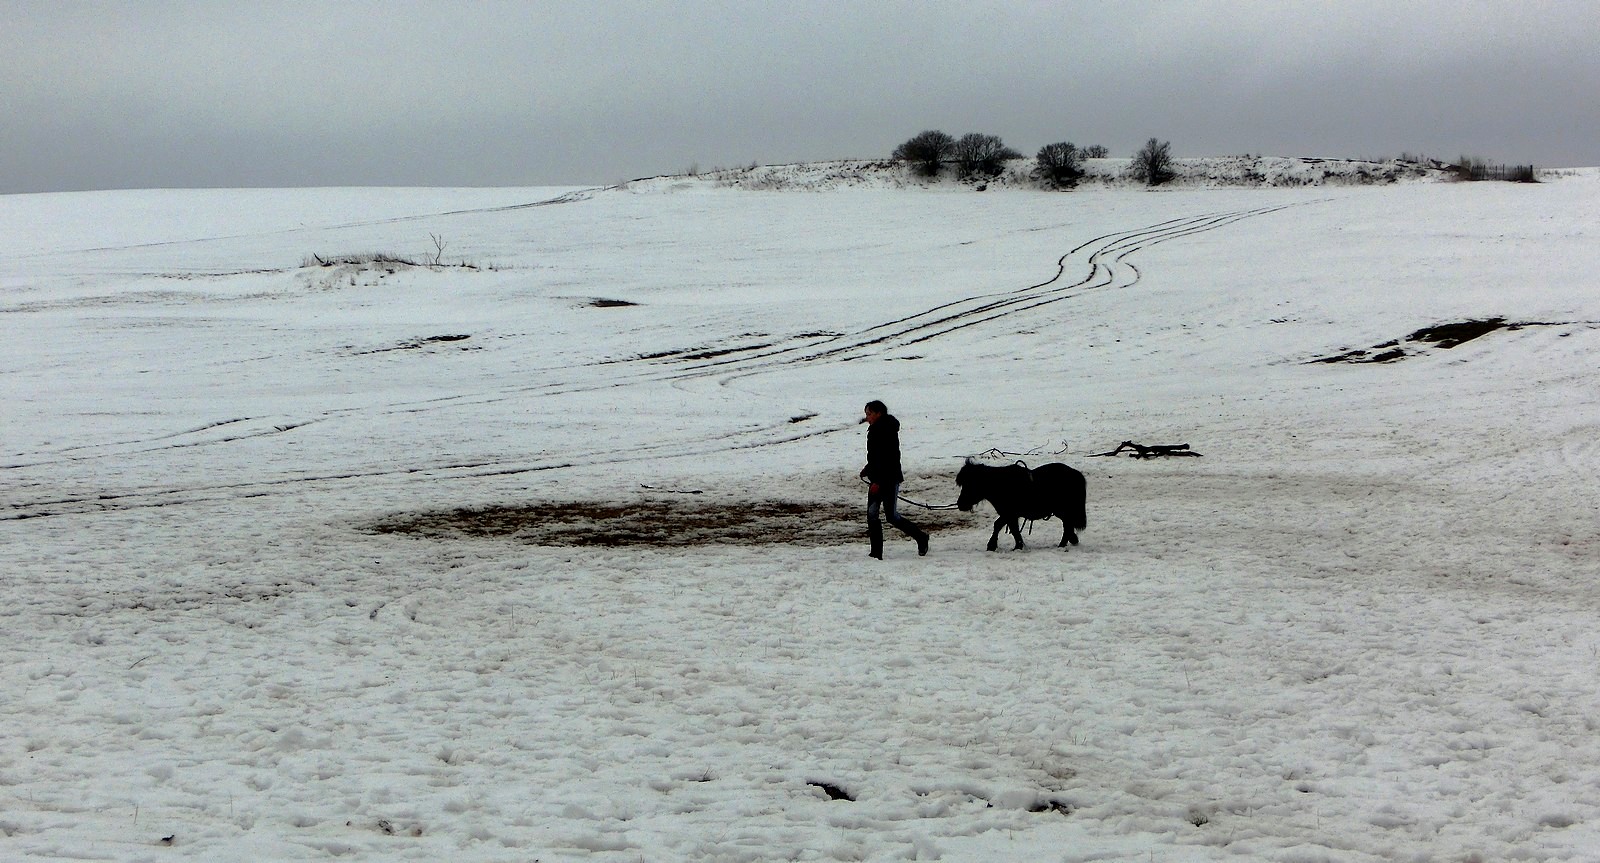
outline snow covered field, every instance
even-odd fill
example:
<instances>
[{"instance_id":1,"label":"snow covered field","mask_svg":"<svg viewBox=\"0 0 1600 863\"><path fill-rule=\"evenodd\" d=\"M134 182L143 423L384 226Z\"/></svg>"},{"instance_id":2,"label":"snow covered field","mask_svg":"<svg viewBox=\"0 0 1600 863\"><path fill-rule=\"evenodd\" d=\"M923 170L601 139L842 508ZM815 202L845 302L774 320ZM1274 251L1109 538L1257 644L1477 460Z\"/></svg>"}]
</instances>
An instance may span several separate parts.
<instances>
[{"instance_id":1,"label":"snow covered field","mask_svg":"<svg viewBox=\"0 0 1600 863\"><path fill-rule=\"evenodd\" d=\"M1600 861L1600 174L1589 169L1530 185L1417 182L1350 187L1042 191L849 187L831 191L752 191L681 177L610 189L148 191L0 197L0 712L0 860L713 861L937 859L959 861ZM1055 549L1059 525L1040 522L1024 550L983 551L993 513L905 509L935 529L928 558L893 532L881 564L864 554L861 403L880 397L902 421L910 500L949 504L964 456L1070 462L1089 476L1089 525L1078 548ZM1426 327L1498 319L1507 324L1461 344L1408 338ZM1191 445L1203 458L1090 457L1124 442ZM375 252L441 265L318 263Z\"/></svg>"}]
</instances>

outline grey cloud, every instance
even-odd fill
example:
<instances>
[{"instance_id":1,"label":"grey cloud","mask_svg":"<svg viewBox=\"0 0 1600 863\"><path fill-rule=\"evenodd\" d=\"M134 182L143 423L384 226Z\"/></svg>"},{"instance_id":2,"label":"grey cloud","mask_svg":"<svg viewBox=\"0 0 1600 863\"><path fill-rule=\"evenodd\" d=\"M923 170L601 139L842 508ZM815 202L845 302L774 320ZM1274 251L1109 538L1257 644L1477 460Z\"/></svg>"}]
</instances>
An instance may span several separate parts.
<instances>
[{"instance_id":1,"label":"grey cloud","mask_svg":"<svg viewBox=\"0 0 1600 863\"><path fill-rule=\"evenodd\" d=\"M121 3L11 5L0 38L0 192L139 186L591 184L715 165L881 156L922 128L993 132L1024 152L1055 140L1101 143L1124 155L1152 134L1170 140L1179 156L1258 152L1298 155L1388 156L1404 150L1559 165L1600 164L1600 129L1590 102L1600 85L1596 16L1585 2L1275 2L1196 0L1181 3L907 2L597 2L579 3L268 2L237 4L129 0Z\"/></svg>"}]
</instances>

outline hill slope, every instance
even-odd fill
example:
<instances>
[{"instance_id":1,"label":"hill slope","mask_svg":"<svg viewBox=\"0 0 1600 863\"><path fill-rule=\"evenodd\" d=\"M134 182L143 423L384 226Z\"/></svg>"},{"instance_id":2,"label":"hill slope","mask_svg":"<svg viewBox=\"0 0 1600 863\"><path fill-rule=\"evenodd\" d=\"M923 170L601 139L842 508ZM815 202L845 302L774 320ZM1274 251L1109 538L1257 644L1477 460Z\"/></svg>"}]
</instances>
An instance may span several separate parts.
<instances>
[{"instance_id":1,"label":"hill slope","mask_svg":"<svg viewBox=\"0 0 1600 863\"><path fill-rule=\"evenodd\" d=\"M680 189L705 185L752 190L794 190L817 191L844 188L945 188L957 190L1007 188L1048 189L1036 176L1036 159L1026 158L1009 161L1003 174L989 178L957 179L951 167L935 178L920 177L905 164L886 160L844 160L720 169L697 174L646 178L627 184L631 190ZM1162 188L1339 186L1444 181L1456 179L1454 173L1440 163L1267 156L1238 156L1173 160L1177 177ZM1087 159L1079 187L1141 187L1145 184L1130 175L1131 158Z\"/></svg>"},{"instance_id":2,"label":"hill slope","mask_svg":"<svg viewBox=\"0 0 1600 863\"><path fill-rule=\"evenodd\" d=\"M883 861L1592 861L1600 844L1600 585L1600 377L1600 185L1591 170L1539 184L1400 182L1378 186L985 194L888 189L835 194L749 194L706 177L660 179L630 190L207 190L0 196L0 299L0 532L0 860L288 860ZM1059 525L1041 523L1021 549L984 550L994 511L904 510L934 536L929 556L893 536L881 562L865 557L861 404L881 397L901 420L907 499L949 503L964 456L1069 462L1089 476L1089 525L1078 547L1056 549ZM305 264L374 249L426 254L438 238L476 266ZM1191 445L1198 458L1093 457L1127 441ZM867 169L839 188L893 178Z\"/></svg>"}]
</instances>

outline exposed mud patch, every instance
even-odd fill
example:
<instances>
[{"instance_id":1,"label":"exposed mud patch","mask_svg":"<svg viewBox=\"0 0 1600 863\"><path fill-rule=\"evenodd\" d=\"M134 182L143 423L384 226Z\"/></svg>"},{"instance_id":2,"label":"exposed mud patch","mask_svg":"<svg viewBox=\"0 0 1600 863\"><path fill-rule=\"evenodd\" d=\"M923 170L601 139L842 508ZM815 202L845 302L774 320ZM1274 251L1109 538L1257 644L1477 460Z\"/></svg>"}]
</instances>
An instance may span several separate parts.
<instances>
[{"instance_id":1,"label":"exposed mud patch","mask_svg":"<svg viewBox=\"0 0 1600 863\"><path fill-rule=\"evenodd\" d=\"M808 780L807 785L821 790L829 799L834 801L843 800L849 802L856 802L856 796L841 786L827 781L819 780Z\"/></svg>"},{"instance_id":2,"label":"exposed mud patch","mask_svg":"<svg viewBox=\"0 0 1600 863\"><path fill-rule=\"evenodd\" d=\"M1518 325L1508 325L1504 318L1497 317L1483 320L1471 320L1422 328L1414 332L1408 337L1408 341L1432 343L1443 349L1453 348L1459 345L1500 329L1517 329Z\"/></svg>"},{"instance_id":3,"label":"exposed mud patch","mask_svg":"<svg viewBox=\"0 0 1600 863\"><path fill-rule=\"evenodd\" d=\"M632 546L683 547L732 544L739 545L792 544L823 547L865 541L865 502L855 505L832 502L775 501L715 502L692 500L645 500L635 502L559 501L422 513L398 514L365 527L375 533L412 535L436 539L491 538L543 546ZM987 523L982 517L951 510L929 510L902 504L901 513L927 530L972 529ZM887 536L893 542L899 533L888 527Z\"/></svg>"},{"instance_id":4,"label":"exposed mud patch","mask_svg":"<svg viewBox=\"0 0 1600 863\"><path fill-rule=\"evenodd\" d=\"M769 350L797 342L838 337L842 334L828 331L809 331L775 340L770 334L753 332L739 334L729 341L734 343L719 345L710 345L640 354L631 359L649 361L691 362L725 358L743 354Z\"/></svg>"},{"instance_id":5,"label":"exposed mud patch","mask_svg":"<svg viewBox=\"0 0 1600 863\"><path fill-rule=\"evenodd\" d=\"M1311 364L1360 363L1385 363L1405 358L1406 354L1403 349L1396 347L1394 341L1368 349L1354 349L1337 354L1306 361Z\"/></svg>"},{"instance_id":6,"label":"exposed mud patch","mask_svg":"<svg viewBox=\"0 0 1600 863\"><path fill-rule=\"evenodd\" d=\"M1387 363L1424 353L1424 348L1451 349L1499 330L1514 331L1531 326L1557 326L1562 324L1550 322L1508 322L1502 316L1483 319L1473 319L1424 327L1400 339L1391 340L1365 349L1353 349L1307 361L1308 364L1323 363Z\"/></svg>"},{"instance_id":7,"label":"exposed mud patch","mask_svg":"<svg viewBox=\"0 0 1600 863\"><path fill-rule=\"evenodd\" d=\"M406 340L392 344L378 347L359 349L353 346L347 346L343 349L353 356L361 356L395 351L412 350L418 350L446 343L466 341L471 338L471 334L444 334ZM462 350L470 349L463 345Z\"/></svg>"}]
</instances>

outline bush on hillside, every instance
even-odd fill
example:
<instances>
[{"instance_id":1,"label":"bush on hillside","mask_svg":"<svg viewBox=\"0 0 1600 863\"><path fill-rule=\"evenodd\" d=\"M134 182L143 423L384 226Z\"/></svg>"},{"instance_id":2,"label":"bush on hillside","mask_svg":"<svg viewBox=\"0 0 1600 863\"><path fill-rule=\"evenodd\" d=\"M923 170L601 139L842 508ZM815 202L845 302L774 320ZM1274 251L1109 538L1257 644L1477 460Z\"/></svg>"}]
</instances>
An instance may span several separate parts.
<instances>
[{"instance_id":1,"label":"bush on hillside","mask_svg":"<svg viewBox=\"0 0 1600 863\"><path fill-rule=\"evenodd\" d=\"M1039 179L1050 183L1059 188L1067 188L1073 186L1084 174L1082 166L1082 155L1076 146L1068 141L1044 145L1036 155L1036 174Z\"/></svg>"},{"instance_id":2,"label":"bush on hillside","mask_svg":"<svg viewBox=\"0 0 1600 863\"><path fill-rule=\"evenodd\" d=\"M968 133L955 142L953 155L961 177L994 176L1004 171L1004 161L1022 158L1022 154L1004 145L1001 137L979 133Z\"/></svg>"},{"instance_id":3,"label":"bush on hillside","mask_svg":"<svg viewBox=\"0 0 1600 863\"><path fill-rule=\"evenodd\" d=\"M1170 181L1176 176L1170 151L1170 142L1162 142L1152 136L1141 150L1134 155L1130 170L1134 177L1150 186L1160 185Z\"/></svg>"},{"instance_id":4,"label":"bush on hillside","mask_svg":"<svg viewBox=\"0 0 1600 863\"><path fill-rule=\"evenodd\" d=\"M907 163L915 171L924 176L932 177L937 175L943 162L952 157L956 141L951 135L938 130L926 130L903 143L895 149L891 157L895 161Z\"/></svg>"}]
</instances>

